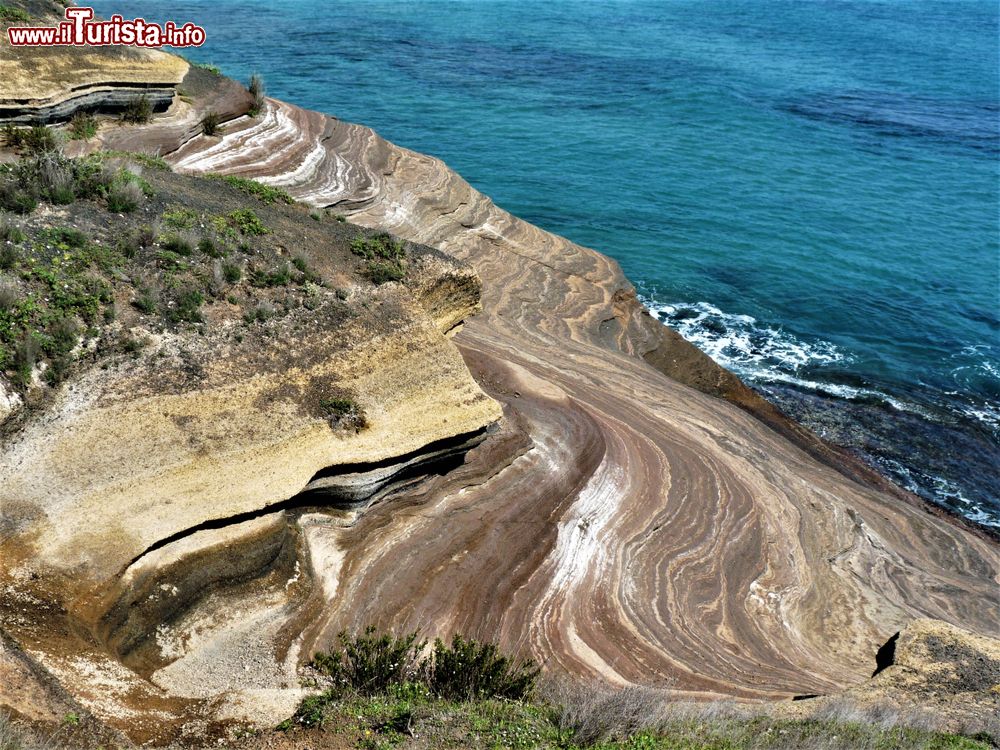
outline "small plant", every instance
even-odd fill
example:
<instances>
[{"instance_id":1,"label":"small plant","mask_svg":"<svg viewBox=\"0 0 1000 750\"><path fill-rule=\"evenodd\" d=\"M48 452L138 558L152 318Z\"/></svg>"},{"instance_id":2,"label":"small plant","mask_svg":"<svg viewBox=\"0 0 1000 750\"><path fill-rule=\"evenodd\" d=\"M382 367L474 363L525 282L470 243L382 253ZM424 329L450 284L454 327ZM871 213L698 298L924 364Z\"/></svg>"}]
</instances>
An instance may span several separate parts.
<instances>
[{"instance_id":1,"label":"small plant","mask_svg":"<svg viewBox=\"0 0 1000 750\"><path fill-rule=\"evenodd\" d=\"M374 284L379 285L384 283L402 280L405 276L405 270L400 261L384 261L374 260L367 263L367 272L369 277Z\"/></svg>"},{"instance_id":2,"label":"small plant","mask_svg":"<svg viewBox=\"0 0 1000 750\"><path fill-rule=\"evenodd\" d=\"M70 137L74 140L88 140L96 136L98 128L98 121L92 114L83 112L76 112L70 121Z\"/></svg>"},{"instance_id":3,"label":"small plant","mask_svg":"<svg viewBox=\"0 0 1000 750\"><path fill-rule=\"evenodd\" d=\"M335 220L339 223L346 223L347 221L347 217L342 214L338 214L335 216Z\"/></svg>"},{"instance_id":4,"label":"small plant","mask_svg":"<svg viewBox=\"0 0 1000 750\"><path fill-rule=\"evenodd\" d=\"M193 230L180 230L180 231L169 234L160 239L160 244L162 249L180 256L190 256L201 240Z\"/></svg>"},{"instance_id":5,"label":"small plant","mask_svg":"<svg viewBox=\"0 0 1000 750\"><path fill-rule=\"evenodd\" d=\"M318 222L322 221L322 215L318 212L314 211L310 213L310 219L311 217L314 221Z\"/></svg>"},{"instance_id":6,"label":"small plant","mask_svg":"<svg viewBox=\"0 0 1000 750\"><path fill-rule=\"evenodd\" d=\"M239 282L242 276L242 270L238 264L230 262L226 262L222 264L222 271L224 280L230 284L235 284Z\"/></svg>"},{"instance_id":7,"label":"small plant","mask_svg":"<svg viewBox=\"0 0 1000 750\"><path fill-rule=\"evenodd\" d=\"M386 692L390 686L401 684L417 676L420 664L418 660L427 642L419 641L416 631L400 638L389 634L376 635L376 628L369 625L361 635L351 636L344 630L339 635L340 647L328 653L316 653L312 663L315 668L333 678L340 689L349 688L366 696Z\"/></svg>"},{"instance_id":8,"label":"small plant","mask_svg":"<svg viewBox=\"0 0 1000 750\"><path fill-rule=\"evenodd\" d=\"M7 180L0 182L0 209L23 215L31 214L37 208L38 202L37 196L31 189L23 187L15 182Z\"/></svg>"},{"instance_id":9,"label":"small plant","mask_svg":"<svg viewBox=\"0 0 1000 750\"><path fill-rule=\"evenodd\" d=\"M249 278L251 285L260 288L275 287L288 285L291 280L291 275L289 267L287 263L283 263L272 269L266 269L256 268L251 270Z\"/></svg>"},{"instance_id":10,"label":"small plant","mask_svg":"<svg viewBox=\"0 0 1000 750\"><path fill-rule=\"evenodd\" d=\"M0 242L9 242L15 244L24 242L27 238L23 231L18 227L0 218Z\"/></svg>"},{"instance_id":11,"label":"small plant","mask_svg":"<svg viewBox=\"0 0 1000 750\"><path fill-rule=\"evenodd\" d=\"M276 312L274 306L270 303L266 301L259 301L255 306L244 315L244 321L249 325L258 322L265 322L275 316Z\"/></svg>"},{"instance_id":12,"label":"small plant","mask_svg":"<svg viewBox=\"0 0 1000 750\"><path fill-rule=\"evenodd\" d=\"M0 312L11 310L21 298L21 293L19 287L12 279L0 278Z\"/></svg>"},{"instance_id":13,"label":"small plant","mask_svg":"<svg viewBox=\"0 0 1000 750\"><path fill-rule=\"evenodd\" d=\"M31 383L33 370L36 363L40 348L36 339L29 334L25 334L17 344L14 352L13 363L16 382L25 387Z\"/></svg>"},{"instance_id":14,"label":"small plant","mask_svg":"<svg viewBox=\"0 0 1000 750\"><path fill-rule=\"evenodd\" d=\"M180 293L169 308L167 316L172 323L189 322L195 323L204 321L200 309L205 299L198 289L186 289Z\"/></svg>"},{"instance_id":15,"label":"small plant","mask_svg":"<svg viewBox=\"0 0 1000 750\"><path fill-rule=\"evenodd\" d=\"M139 206L144 196L142 188L134 181L126 181L116 185L109 190L107 197L107 202L108 210L114 213L130 213L136 210Z\"/></svg>"},{"instance_id":16,"label":"small plant","mask_svg":"<svg viewBox=\"0 0 1000 750\"><path fill-rule=\"evenodd\" d=\"M143 124L147 123L151 120L153 112L152 104L147 94L143 93L130 99L126 104L123 110L121 117L124 122L132 124Z\"/></svg>"},{"instance_id":17,"label":"small plant","mask_svg":"<svg viewBox=\"0 0 1000 750\"><path fill-rule=\"evenodd\" d=\"M131 304L140 312L147 315L151 315L155 313L159 306L159 299L160 295L158 287L153 284L147 284L140 287L137 295Z\"/></svg>"},{"instance_id":18,"label":"small plant","mask_svg":"<svg viewBox=\"0 0 1000 750\"><path fill-rule=\"evenodd\" d=\"M197 243L197 250L207 256L214 258L222 258L225 254L223 248L220 248L212 237L205 236Z\"/></svg>"},{"instance_id":19,"label":"small plant","mask_svg":"<svg viewBox=\"0 0 1000 750\"><path fill-rule=\"evenodd\" d=\"M253 102L248 114L252 117L257 117L263 111L265 104L265 88L263 78L256 73L251 76L248 86L248 91L253 98Z\"/></svg>"},{"instance_id":20,"label":"small plant","mask_svg":"<svg viewBox=\"0 0 1000 750\"><path fill-rule=\"evenodd\" d=\"M102 152L99 156L106 157L112 157L127 160L151 169L159 171L172 171L170 165L161 157L157 155L139 152L113 151L108 151Z\"/></svg>"},{"instance_id":21,"label":"small plant","mask_svg":"<svg viewBox=\"0 0 1000 750\"><path fill-rule=\"evenodd\" d=\"M206 114L201 121L202 133L207 136L216 136L219 130L221 122L221 117L218 113L213 111Z\"/></svg>"},{"instance_id":22,"label":"small plant","mask_svg":"<svg viewBox=\"0 0 1000 750\"><path fill-rule=\"evenodd\" d=\"M0 246L0 270L12 270L17 263L19 256L18 251L13 247L7 244Z\"/></svg>"}]
</instances>

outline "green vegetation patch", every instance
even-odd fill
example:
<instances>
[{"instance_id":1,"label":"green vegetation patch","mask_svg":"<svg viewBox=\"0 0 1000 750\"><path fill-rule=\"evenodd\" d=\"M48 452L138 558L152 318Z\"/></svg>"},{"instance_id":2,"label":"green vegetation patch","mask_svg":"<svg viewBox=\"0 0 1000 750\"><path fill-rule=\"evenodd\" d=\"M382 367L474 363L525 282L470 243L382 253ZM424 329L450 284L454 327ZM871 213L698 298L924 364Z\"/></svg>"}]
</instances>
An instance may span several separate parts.
<instances>
[{"instance_id":1,"label":"green vegetation patch","mask_svg":"<svg viewBox=\"0 0 1000 750\"><path fill-rule=\"evenodd\" d=\"M351 249L352 253L366 260L366 271L371 281L377 285L393 281L401 281L406 275L406 252L403 244L387 233L381 232L370 236L358 236L351 242Z\"/></svg>"},{"instance_id":2,"label":"green vegetation patch","mask_svg":"<svg viewBox=\"0 0 1000 750\"><path fill-rule=\"evenodd\" d=\"M261 183L255 180L230 175L208 174L207 178L221 181L242 192L257 199L266 204L282 203L289 205L295 204L296 200L286 192L278 188Z\"/></svg>"},{"instance_id":3,"label":"green vegetation patch","mask_svg":"<svg viewBox=\"0 0 1000 750\"><path fill-rule=\"evenodd\" d=\"M24 10L6 5L0 4L0 21L5 22L28 22L32 20L30 15Z\"/></svg>"}]
</instances>

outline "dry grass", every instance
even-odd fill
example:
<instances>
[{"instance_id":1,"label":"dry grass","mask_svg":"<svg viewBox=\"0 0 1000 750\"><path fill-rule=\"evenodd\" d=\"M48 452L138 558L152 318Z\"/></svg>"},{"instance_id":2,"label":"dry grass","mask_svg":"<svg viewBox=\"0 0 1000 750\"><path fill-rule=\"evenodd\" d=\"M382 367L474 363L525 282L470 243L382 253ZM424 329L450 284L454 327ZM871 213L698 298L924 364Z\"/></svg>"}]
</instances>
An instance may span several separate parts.
<instances>
[{"instance_id":1,"label":"dry grass","mask_svg":"<svg viewBox=\"0 0 1000 750\"><path fill-rule=\"evenodd\" d=\"M550 681L544 683L540 692L553 708L553 722L580 747L631 747L637 736L649 737L648 748L692 748L741 750L875 750L988 747L968 738L945 735L943 718L927 709L902 710L890 704L859 704L846 696L817 702L815 709L790 719L772 704L738 703L731 700L700 702L678 700L676 694L664 688L635 687L618 689L602 685L585 685ZM983 741L1000 737L987 726L993 719L985 716L981 723L963 728L962 734Z\"/></svg>"}]
</instances>

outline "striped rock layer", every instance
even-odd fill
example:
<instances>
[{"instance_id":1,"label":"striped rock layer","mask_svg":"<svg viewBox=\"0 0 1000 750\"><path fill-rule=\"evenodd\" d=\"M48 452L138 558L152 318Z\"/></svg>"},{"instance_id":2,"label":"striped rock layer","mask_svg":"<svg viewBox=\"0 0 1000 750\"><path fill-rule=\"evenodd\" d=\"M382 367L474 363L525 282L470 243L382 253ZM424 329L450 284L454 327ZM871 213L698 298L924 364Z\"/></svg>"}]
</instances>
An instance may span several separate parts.
<instances>
[{"instance_id":1,"label":"striped rock layer","mask_svg":"<svg viewBox=\"0 0 1000 750\"><path fill-rule=\"evenodd\" d=\"M271 100L261 116L232 120L221 138L194 137L166 156L178 172L236 174L281 187L301 201L343 212L352 221L435 247L470 263L483 279L483 313L468 322L456 339L478 382L505 407L504 429L471 452L462 467L369 509L349 528L318 526L307 531L312 565L324 588L304 632L303 651L328 645L337 630L370 624L499 638L507 647L523 650L550 668L618 683L669 683L681 689L756 697L826 692L871 674L872 654L887 637L915 617L929 616L997 636L1000 553L995 542L908 499L780 418L733 378L648 317L614 260L523 222L492 203L439 160L395 146L365 127Z\"/></svg>"}]
</instances>

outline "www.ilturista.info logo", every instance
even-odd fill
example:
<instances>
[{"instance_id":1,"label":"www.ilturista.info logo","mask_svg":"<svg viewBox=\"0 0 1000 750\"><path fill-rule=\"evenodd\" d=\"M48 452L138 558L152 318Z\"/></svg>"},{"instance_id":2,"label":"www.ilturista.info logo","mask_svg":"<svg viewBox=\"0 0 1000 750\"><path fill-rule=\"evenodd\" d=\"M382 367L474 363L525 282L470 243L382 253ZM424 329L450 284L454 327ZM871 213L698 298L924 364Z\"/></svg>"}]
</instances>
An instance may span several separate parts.
<instances>
[{"instance_id":1,"label":"www.ilturista.info logo","mask_svg":"<svg viewBox=\"0 0 1000 750\"><path fill-rule=\"evenodd\" d=\"M162 25L147 22L140 18L128 20L119 15L113 15L108 21L93 21L94 9L86 7L70 7L65 10L66 21L50 27L10 27L7 35L12 46L94 46L117 45L144 47L182 47L201 46L205 42L206 34L204 29L189 22L181 26L169 21Z\"/></svg>"}]
</instances>

